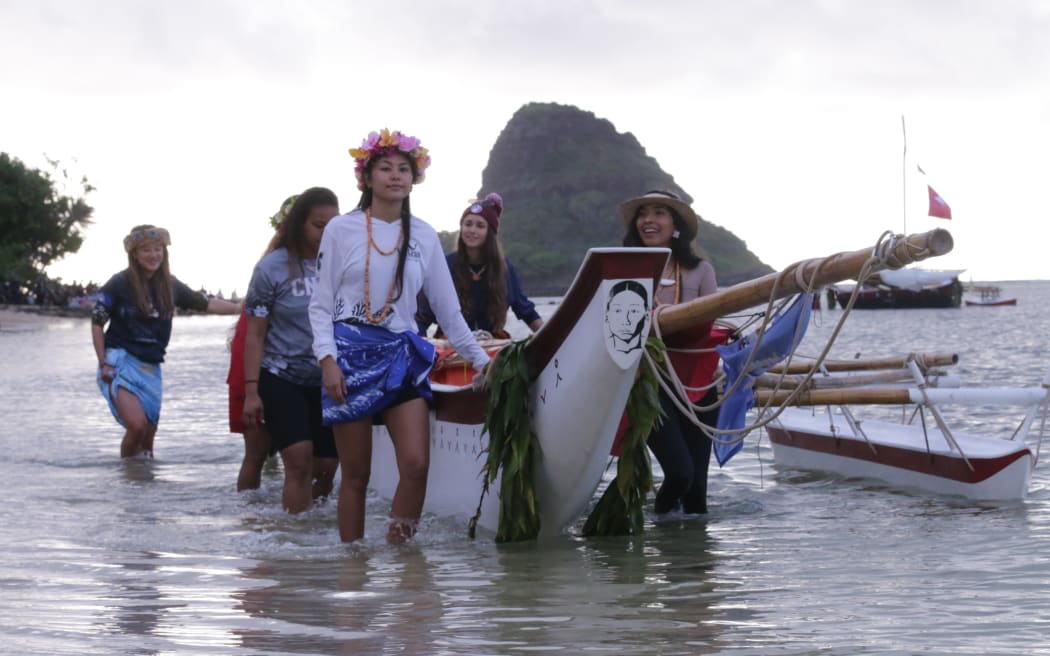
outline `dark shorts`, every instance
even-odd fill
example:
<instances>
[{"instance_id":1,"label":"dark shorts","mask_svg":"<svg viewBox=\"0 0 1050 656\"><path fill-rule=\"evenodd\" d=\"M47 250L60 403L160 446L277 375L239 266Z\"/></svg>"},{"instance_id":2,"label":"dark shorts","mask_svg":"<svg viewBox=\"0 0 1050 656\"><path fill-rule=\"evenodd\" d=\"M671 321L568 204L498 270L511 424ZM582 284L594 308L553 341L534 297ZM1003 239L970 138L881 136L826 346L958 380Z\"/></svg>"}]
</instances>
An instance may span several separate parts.
<instances>
[{"instance_id":1,"label":"dark shorts","mask_svg":"<svg viewBox=\"0 0 1050 656\"><path fill-rule=\"evenodd\" d=\"M264 420L274 449L280 451L302 441L311 441L313 445L313 456L325 458L338 458L333 435L330 428L323 425L321 418L321 387L299 385L286 381L265 370L261 370L258 386L259 395L264 407Z\"/></svg>"},{"instance_id":2,"label":"dark shorts","mask_svg":"<svg viewBox=\"0 0 1050 656\"><path fill-rule=\"evenodd\" d=\"M401 389L397 396L384 411L373 415L371 423L375 426L380 426L385 425L385 421L383 417L383 412L399 405L418 398L424 398L424 401L427 401L421 394L416 387L406 386ZM431 404L428 401L428 406Z\"/></svg>"}]
</instances>

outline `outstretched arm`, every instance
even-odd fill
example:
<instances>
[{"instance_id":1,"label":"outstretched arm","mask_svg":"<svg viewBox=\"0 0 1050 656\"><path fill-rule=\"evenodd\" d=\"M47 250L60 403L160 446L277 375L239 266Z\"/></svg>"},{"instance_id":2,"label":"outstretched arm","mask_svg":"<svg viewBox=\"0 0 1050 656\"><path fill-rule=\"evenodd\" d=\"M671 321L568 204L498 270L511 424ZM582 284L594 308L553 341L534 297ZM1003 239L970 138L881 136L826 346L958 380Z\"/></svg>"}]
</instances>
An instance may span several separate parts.
<instances>
[{"instance_id":1,"label":"outstretched arm","mask_svg":"<svg viewBox=\"0 0 1050 656\"><path fill-rule=\"evenodd\" d=\"M206 312L213 314L219 314L228 315L239 314L242 308L241 304L213 297L208 299L208 303Z\"/></svg>"},{"instance_id":2,"label":"outstretched arm","mask_svg":"<svg viewBox=\"0 0 1050 656\"><path fill-rule=\"evenodd\" d=\"M243 407L243 420L248 427L262 422L263 412L263 405L258 393L258 387L264 340L268 327L268 318L248 315L246 319L247 323L243 357L244 365L245 399Z\"/></svg>"}]
</instances>

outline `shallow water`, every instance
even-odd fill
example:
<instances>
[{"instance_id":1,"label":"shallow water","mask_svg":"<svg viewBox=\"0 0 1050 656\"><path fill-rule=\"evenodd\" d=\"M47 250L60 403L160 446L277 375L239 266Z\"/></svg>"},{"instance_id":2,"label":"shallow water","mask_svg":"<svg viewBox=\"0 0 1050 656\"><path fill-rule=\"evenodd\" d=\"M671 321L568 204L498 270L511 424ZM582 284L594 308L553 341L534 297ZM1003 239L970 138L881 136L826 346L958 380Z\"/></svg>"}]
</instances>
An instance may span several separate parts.
<instances>
[{"instance_id":1,"label":"shallow water","mask_svg":"<svg viewBox=\"0 0 1050 656\"><path fill-rule=\"evenodd\" d=\"M767 443L757 432L727 468L711 470L709 517L650 520L641 538L585 540L572 534L531 544L495 545L489 536L466 540L463 518L425 517L420 535L410 546L390 547L383 542L386 503L372 499L363 544L342 546L336 533L334 502L293 518L279 511L281 469L269 466L261 490L238 495L234 488L242 445L226 428L227 317L177 318L165 369L165 401L154 462L123 463L117 458L120 434L95 386L88 324L78 319L52 320L37 328L1 326L0 479L7 485L9 502L0 507L0 652L7 654L515 654L524 652L698 654L1050 654L1050 481L1045 463L1034 473L1031 497L1020 503L977 503L890 490L873 483L776 469ZM991 385L1038 385L1050 363L1045 334L1050 283L1004 283L1004 293L1020 298L1018 307L853 312L832 352L833 357L874 357L915 352L957 352L961 362L952 369L966 380ZM1019 417L984 410L952 418L973 431L1008 430ZM831 333L840 310L818 314L800 351L815 353Z\"/></svg>"}]
</instances>

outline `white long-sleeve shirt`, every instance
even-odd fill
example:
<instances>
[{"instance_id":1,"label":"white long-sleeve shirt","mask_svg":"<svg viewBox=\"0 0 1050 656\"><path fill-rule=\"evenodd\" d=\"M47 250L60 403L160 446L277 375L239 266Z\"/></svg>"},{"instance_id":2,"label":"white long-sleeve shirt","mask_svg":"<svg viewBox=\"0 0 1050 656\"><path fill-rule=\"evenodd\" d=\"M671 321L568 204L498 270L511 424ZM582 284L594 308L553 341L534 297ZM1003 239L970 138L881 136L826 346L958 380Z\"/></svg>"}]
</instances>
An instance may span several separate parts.
<instances>
[{"instance_id":1,"label":"white long-sleeve shirt","mask_svg":"<svg viewBox=\"0 0 1050 656\"><path fill-rule=\"evenodd\" d=\"M349 319L369 323L365 310L364 284L366 256L369 262L369 303L373 316L383 308L394 282L397 268L400 221L390 222L372 219L372 237L379 250L392 254L384 255L370 247L364 211L355 210L334 218L326 225L320 245L318 278L309 307L315 357L320 361L329 356L336 358L337 354L333 331L333 322ZM393 332L416 331L417 294L422 289L433 309L438 322L452 346L479 371L488 363L489 357L476 341L462 315L457 295L436 230L414 215L411 219L411 237L404 272L402 293L391 307L391 311L379 325Z\"/></svg>"}]
</instances>

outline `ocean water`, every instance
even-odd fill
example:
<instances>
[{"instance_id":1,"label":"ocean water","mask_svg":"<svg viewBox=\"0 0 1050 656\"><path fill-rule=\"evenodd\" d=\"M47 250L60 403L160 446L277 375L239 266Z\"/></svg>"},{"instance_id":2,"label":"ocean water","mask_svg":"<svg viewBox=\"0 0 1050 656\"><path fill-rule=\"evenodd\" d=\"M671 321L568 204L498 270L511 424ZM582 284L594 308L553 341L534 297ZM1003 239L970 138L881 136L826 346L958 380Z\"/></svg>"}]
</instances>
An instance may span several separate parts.
<instances>
[{"instance_id":1,"label":"ocean water","mask_svg":"<svg viewBox=\"0 0 1050 656\"><path fill-rule=\"evenodd\" d=\"M153 462L123 463L118 458L120 432L95 387L88 323L74 318L0 328L0 474L9 500L0 506L0 654L28 654L575 654L1050 654L1050 481L1045 463L1035 470L1030 497L1022 502L980 503L887 489L876 483L777 469L764 436L756 432L726 468L711 470L710 514L704 518L648 519L644 535L635 538L583 539L576 532L535 543L496 546L490 535L468 540L462 518L426 516L418 539L400 548L383 543L385 501L371 499L364 542L348 546L338 542L333 502L292 518L280 511L280 466L268 466L261 490L238 494L234 484L242 450L240 437L226 432L227 317L185 317L177 319L165 369L165 403ZM852 312L832 350L832 357L877 357L915 352L959 353L954 372L973 385L1037 385L1050 365L1046 331L1050 309L1050 282L1003 283L1004 294L1019 297L1018 307ZM1007 431L1019 415L982 409L950 418L970 430ZM815 353L827 342L842 311L818 312L800 352Z\"/></svg>"}]
</instances>

